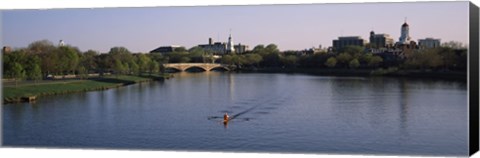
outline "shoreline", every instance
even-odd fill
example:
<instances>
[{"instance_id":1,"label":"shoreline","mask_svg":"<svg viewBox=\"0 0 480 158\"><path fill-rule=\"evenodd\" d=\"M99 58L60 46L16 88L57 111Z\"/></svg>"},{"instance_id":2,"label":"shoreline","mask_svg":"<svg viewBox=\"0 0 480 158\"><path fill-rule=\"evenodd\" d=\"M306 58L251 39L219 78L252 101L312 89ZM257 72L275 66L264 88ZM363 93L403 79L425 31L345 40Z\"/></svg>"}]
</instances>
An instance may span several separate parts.
<instances>
[{"instance_id":1,"label":"shoreline","mask_svg":"<svg viewBox=\"0 0 480 158\"><path fill-rule=\"evenodd\" d=\"M170 78L174 76L171 74L161 74L163 75L149 76L132 76L128 75L114 76L110 76L103 78L96 78L84 80L80 80L73 82L66 83L62 82L38 85L31 85L12 87L3 87L2 93L3 95L3 104L30 102L35 101L39 97L44 96L65 94L91 91L104 90L126 86L138 83L148 82L155 81L162 81Z\"/></svg>"},{"instance_id":2,"label":"shoreline","mask_svg":"<svg viewBox=\"0 0 480 158\"><path fill-rule=\"evenodd\" d=\"M383 69L379 70L365 69L354 69L356 70L348 69L326 69L292 68L262 68L257 70L247 69L237 70L238 72L251 73L295 73L315 75L322 76L334 76L359 77L393 77L400 78L423 79L448 80L454 80L463 82L467 82L467 72L451 71L447 71L441 72L437 71L417 70L399 70Z\"/></svg>"}]
</instances>

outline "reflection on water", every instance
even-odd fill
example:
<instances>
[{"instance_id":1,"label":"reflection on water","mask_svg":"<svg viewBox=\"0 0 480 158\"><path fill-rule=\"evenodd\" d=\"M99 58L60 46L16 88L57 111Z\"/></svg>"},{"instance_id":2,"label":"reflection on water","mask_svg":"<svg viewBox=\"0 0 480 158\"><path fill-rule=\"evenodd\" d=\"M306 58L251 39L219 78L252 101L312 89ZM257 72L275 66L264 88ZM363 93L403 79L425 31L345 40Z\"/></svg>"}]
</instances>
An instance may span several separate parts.
<instances>
[{"instance_id":1,"label":"reflection on water","mask_svg":"<svg viewBox=\"0 0 480 158\"><path fill-rule=\"evenodd\" d=\"M8 146L84 147L89 148L125 148L179 150L196 150L274 152L353 153L428 155L467 155L467 97L466 84L461 82L377 77L370 78L360 77L328 77L293 74L247 74L208 72L201 73L177 73L174 78L161 82L142 83L116 89L55 96L42 97L34 104L27 103L3 106L3 143ZM230 122L223 124L223 113L228 113L231 117Z\"/></svg>"}]
</instances>

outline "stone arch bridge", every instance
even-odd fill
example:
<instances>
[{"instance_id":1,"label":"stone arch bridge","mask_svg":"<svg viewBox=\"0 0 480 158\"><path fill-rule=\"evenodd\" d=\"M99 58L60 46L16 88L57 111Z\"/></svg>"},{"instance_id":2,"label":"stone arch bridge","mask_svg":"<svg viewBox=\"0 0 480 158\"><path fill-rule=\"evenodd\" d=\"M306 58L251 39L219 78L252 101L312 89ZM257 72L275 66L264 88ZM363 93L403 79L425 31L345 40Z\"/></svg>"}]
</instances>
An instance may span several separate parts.
<instances>
[{"instance_id":1,"label":"stone arch bridge","mask_svg":"<svg viewBox=\"0 0 480 158\"><path fill-rule=\"evenodd\" d=\"M167 64L163 64L163 65L167 70L167 68L174 69L181 71L186 71L187 69L194 68L198 68L202 69L206 71L210 71L214 69L222 69L227 71L231 70L227 67L228 66L223 64L207 63L171 63Z\"/></svg>"}]
</instances>

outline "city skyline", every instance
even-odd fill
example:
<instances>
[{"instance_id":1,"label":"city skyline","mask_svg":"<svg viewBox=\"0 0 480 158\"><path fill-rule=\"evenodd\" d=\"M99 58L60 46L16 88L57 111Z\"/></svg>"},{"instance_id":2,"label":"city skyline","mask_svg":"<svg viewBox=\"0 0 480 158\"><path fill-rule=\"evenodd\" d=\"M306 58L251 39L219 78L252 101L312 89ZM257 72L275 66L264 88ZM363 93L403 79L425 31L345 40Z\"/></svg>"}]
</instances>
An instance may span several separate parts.
<instances>
[{"instance_id":1,"label":"city skyline","mask_svg":"<svg viewBox=\"0 0 480 158\"><path fill-rule=\"evenodd\" d=\"M281 50L300 50L321 45L325 48L332 45L332 40L340 36L360 36L367 41L370 32L390 34L396 42L400 35L400 27L404 22L406 16L410 29L410 35L415 41L429 37L438 38L443 42L452 41L458 41L468 45L468 2L419 2L417 3L374 3L352 4L271 5L249 6L214 6L180 7L117 8L101 9L63 9L41 10L18 10L2 11L3 17L3 45L10 46L14 48L25 47L33 41L45 39L49 40L56 44L60 39L84 51L91 49L101 52L107 52L111 47L123 46L134 52L148 52L160 46L169 45L181 45L188 48L202 44L208 43L208 38L212 38L216 42L226 42L231 28L233 41L253 47L259 44L277 44Z\"/></svg>"}]
</instances>

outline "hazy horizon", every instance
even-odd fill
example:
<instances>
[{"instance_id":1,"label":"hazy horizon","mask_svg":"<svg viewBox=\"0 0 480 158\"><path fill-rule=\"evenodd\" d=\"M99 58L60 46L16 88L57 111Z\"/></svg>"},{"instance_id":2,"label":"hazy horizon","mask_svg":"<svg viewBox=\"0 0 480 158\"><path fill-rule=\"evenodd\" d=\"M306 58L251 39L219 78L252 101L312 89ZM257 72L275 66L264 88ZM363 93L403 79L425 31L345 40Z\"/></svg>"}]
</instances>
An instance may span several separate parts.
<instances>
[{"instance_id":1,"label":"hazy horizon","mask_svg":"<svg viewBox=\"0 0 480 158\"><path fill-rule=\"evenodd\" d=\"M458 41L468 45L468 6L469 2L410 2L408 3L363 3L341 4L322 4L231 6L166 7L120 8L68 9L34 10L2 10L2 19L3 45L15 48L25 47L32 42L45 39L51 41L55 44L61 40L84 51L91 49L101 52L107 52L111 47L123 46L134 52L148 52L160 46L171 45L181 45L188 48L201 44L208 44L208 38L221 42L227 42L230 28L234 42L249 45L250 49L259 44L277 44L281 50L300 50L317 46L328 47L332 45L332 40L342 36L359 36L368 41L369 32L373 29L377 33L388 33L397 42L400 35L400 28L406 16L410 29L410 35L414 41L429 37L440 38L442 42Z\"/></svg>"}]
</instances>

